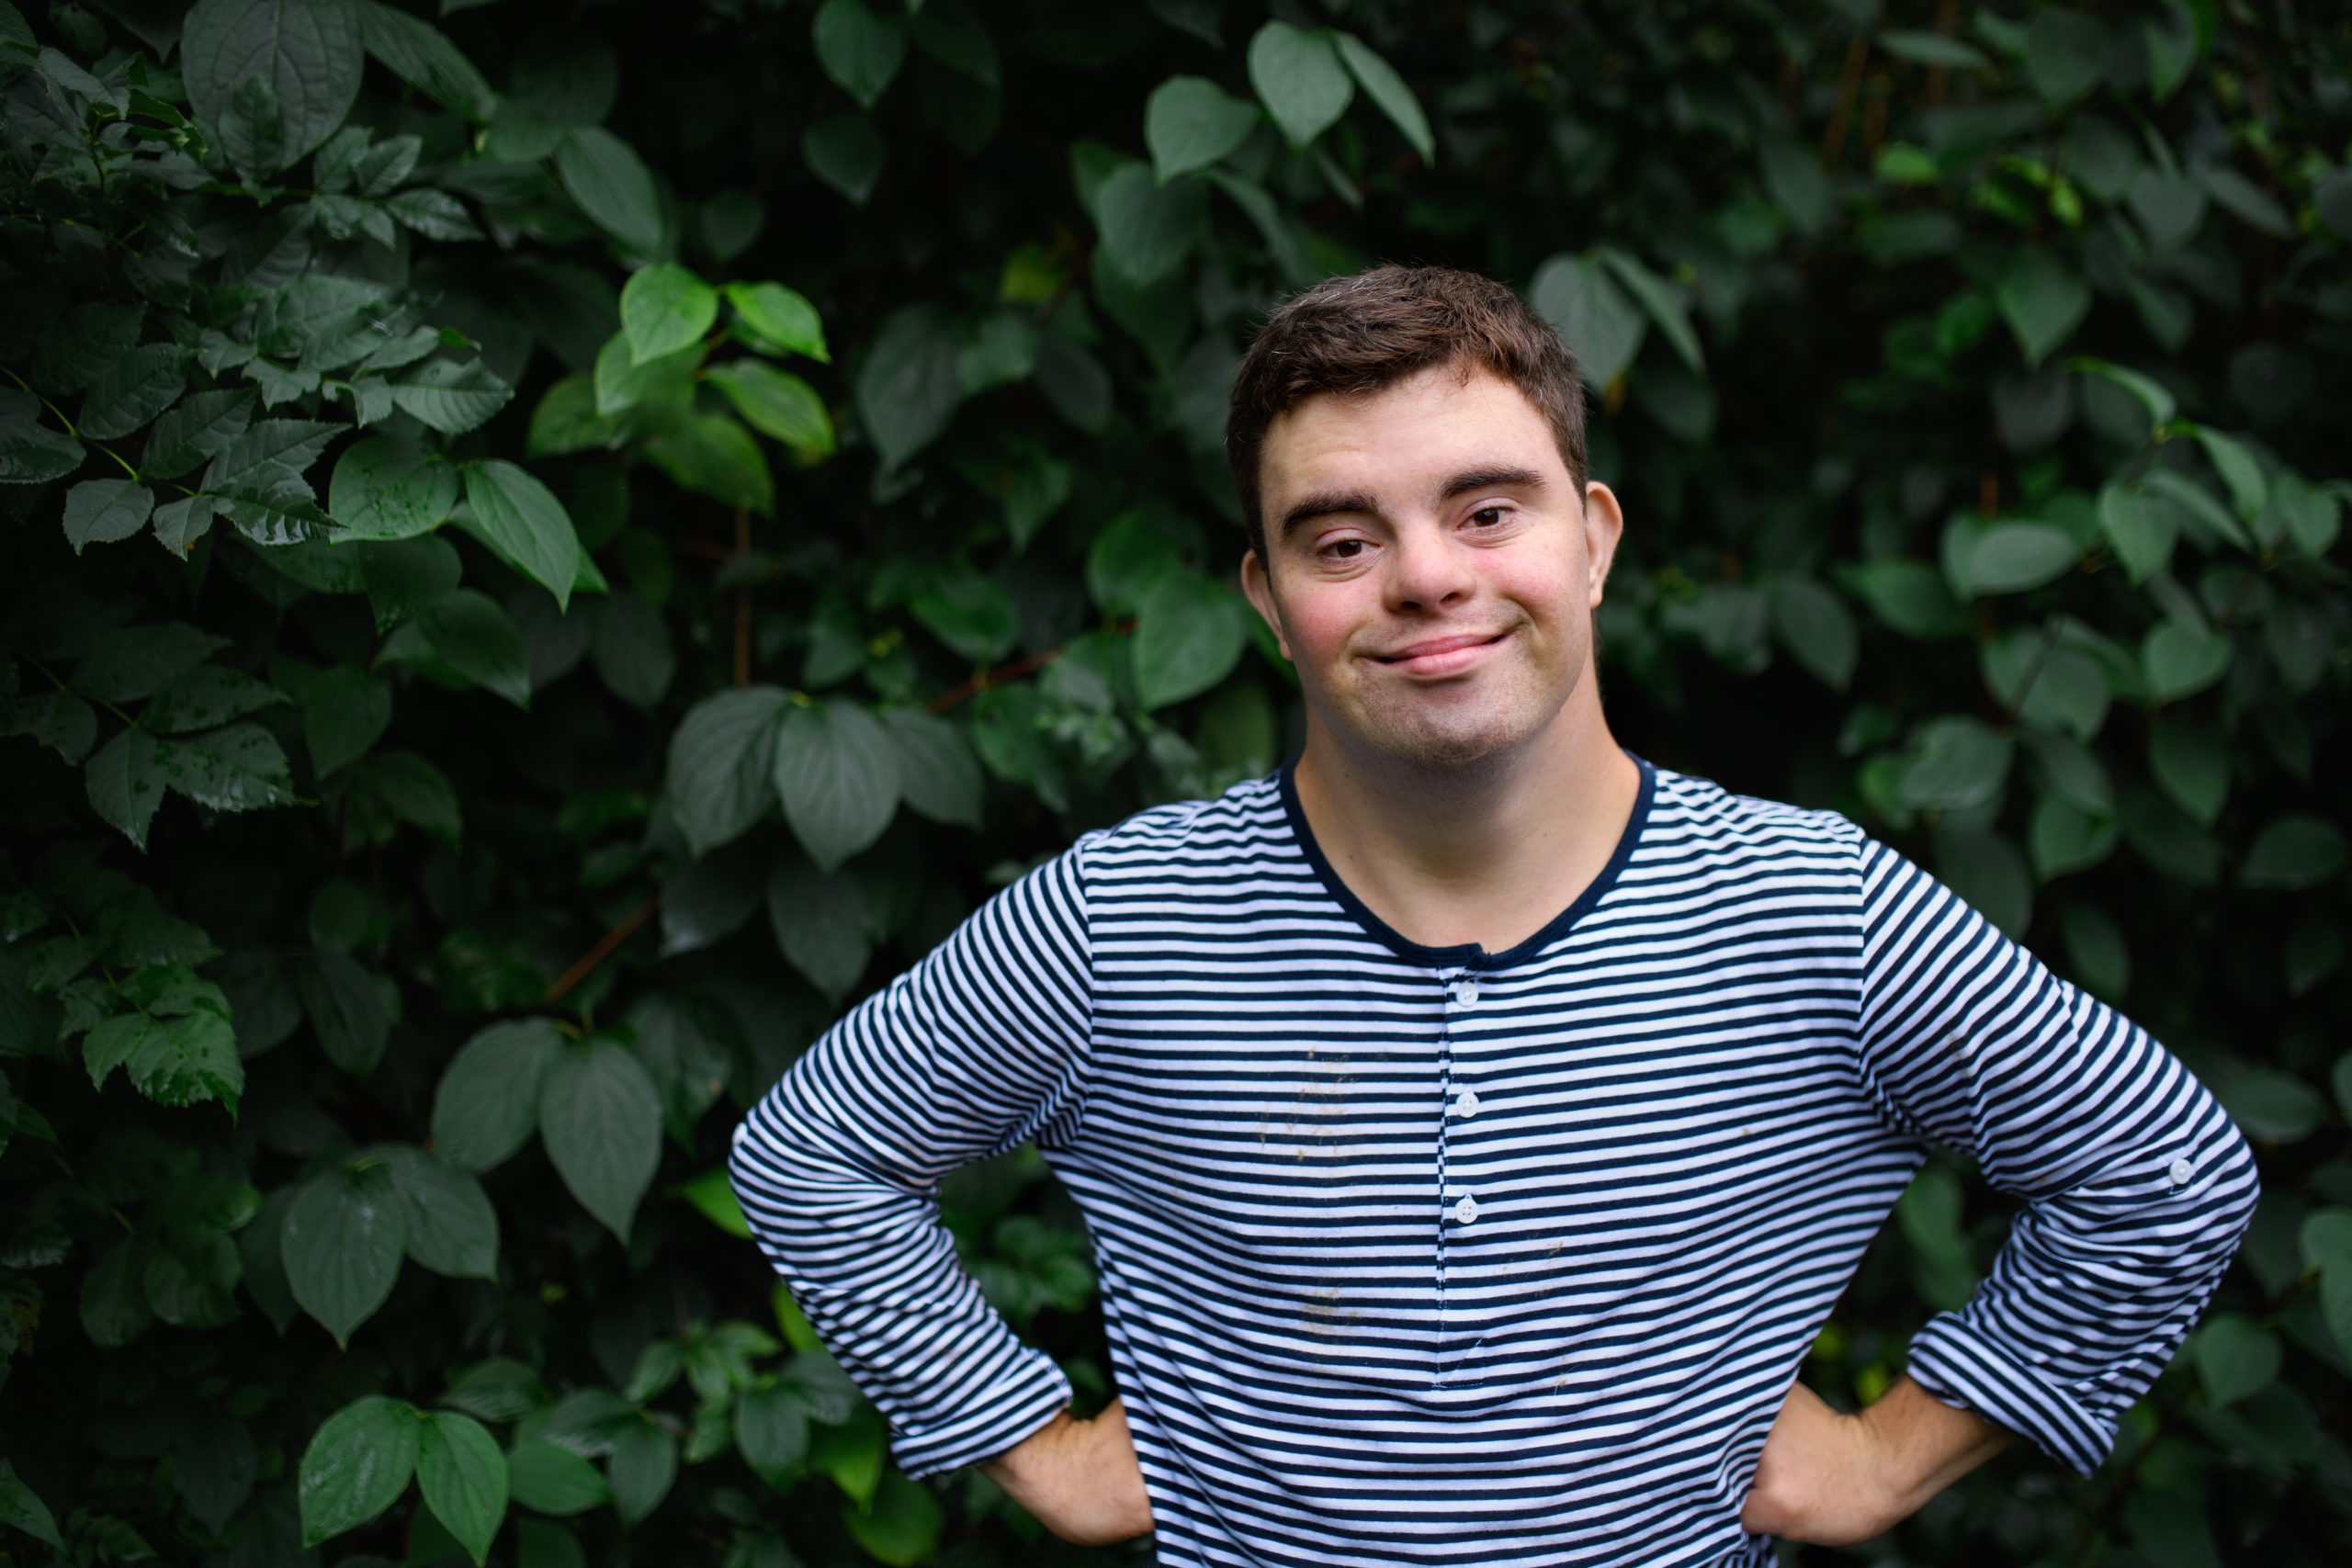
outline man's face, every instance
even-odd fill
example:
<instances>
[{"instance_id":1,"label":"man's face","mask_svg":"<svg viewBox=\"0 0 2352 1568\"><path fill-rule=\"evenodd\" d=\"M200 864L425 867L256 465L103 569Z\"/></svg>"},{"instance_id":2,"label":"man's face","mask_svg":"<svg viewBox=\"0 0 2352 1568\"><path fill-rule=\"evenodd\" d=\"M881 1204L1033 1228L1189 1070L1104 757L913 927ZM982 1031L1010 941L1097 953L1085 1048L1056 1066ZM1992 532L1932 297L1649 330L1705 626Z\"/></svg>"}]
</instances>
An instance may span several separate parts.
<instances>
[{"instance_id":1,"label":"man's face","mask_svg":"<svg viewBox=\"0 0 2352 1568\"><path fill-rule=\"evenodd\" d=\"M1295 666L1312 714L1345 748L1421 767L1456 767L1503 755L1540 737L1589 672L1592 617L1623 524L1613 495L1595 483L1579 498L1543 414L1513 384L1485 370L1437 366L1369 396L1315 395L1287 411L1270 426L1260 458L1266 553L1244 560L1244 588Z\"/></svg>"}]
</instances>

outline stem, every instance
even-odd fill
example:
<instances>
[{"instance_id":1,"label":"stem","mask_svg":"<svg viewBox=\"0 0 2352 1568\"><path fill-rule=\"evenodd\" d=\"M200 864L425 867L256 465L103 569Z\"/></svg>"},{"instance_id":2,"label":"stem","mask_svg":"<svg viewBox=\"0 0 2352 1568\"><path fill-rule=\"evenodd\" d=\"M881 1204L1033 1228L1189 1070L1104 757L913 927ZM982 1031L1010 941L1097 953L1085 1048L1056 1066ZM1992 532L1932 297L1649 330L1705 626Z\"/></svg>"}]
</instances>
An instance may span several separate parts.
<instances>
[{"instance_id":1,"label":"stem","mask_svg":"<svg viewBox=\"0 0 2352 1568\"><path fill-rule=\"evenodd\" d=\"M661 896L657 891L610 930L569 970L546 989L542 1000L550 1003L560 999L581 984L600 963L631 935L661 905Z\"/></svg>"}]
</instances>

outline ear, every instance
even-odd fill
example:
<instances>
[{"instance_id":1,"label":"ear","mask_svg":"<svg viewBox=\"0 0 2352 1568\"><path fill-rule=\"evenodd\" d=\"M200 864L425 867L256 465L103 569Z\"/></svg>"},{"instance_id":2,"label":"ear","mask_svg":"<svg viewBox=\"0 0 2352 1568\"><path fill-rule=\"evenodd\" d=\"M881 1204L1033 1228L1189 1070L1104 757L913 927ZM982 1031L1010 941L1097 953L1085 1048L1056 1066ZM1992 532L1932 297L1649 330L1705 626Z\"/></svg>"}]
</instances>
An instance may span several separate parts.
<instances>
[{"instance_id":1,"label":"ear","mask_svg":"<svg viewBox=\"0 0 2352 1568\"><path fill-rule=\"evenodd\" d=\"M1598 481L1587 482L1581 525L1589 561L1589 606L1597 606L1602 602L1604 586L1625 525L1621 506L1610 487Z\"/></svg>"},{"instance_id":2,"label":"ear","mask_svg":"<svg viewBox=\"0 0 2352 1568\"><path fill-rule=\"evenodd\" d=\"M1241 568L1241 584L1246 596L1274 636L1283 658L1295 663L1284 635L1278 606L1265 563L1255 548L1245 553Z\"/></svg>"}]
</instances>

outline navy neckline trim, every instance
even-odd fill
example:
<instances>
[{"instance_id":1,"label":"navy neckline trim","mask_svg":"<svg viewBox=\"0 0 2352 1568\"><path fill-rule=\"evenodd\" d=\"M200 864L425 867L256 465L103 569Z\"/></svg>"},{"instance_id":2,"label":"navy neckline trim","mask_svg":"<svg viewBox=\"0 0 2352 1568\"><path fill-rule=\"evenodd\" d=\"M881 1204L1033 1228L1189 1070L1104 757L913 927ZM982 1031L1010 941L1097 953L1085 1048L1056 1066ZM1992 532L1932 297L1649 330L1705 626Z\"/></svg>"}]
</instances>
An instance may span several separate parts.
<instances>
[{"instance_id":1,"label":"navy neckline trim","mask_svg":"<svg viewBox=\"0 0 2352 1568\"><path fill-rule=\"evenodd\" d=\"M1641 773L1637 797L1609 862L1571 904L1537 931L1502 953L1490 953L1477 942L1434 946L1415 942L1395 930L1368 908L1337 874L1316 838L1299 800L1294 775L1299 758L1295 755L1283 764L1277 774L1282 804L1289 825L1326 891L1366 931L1405 958L1430 968L1504 969L1525 959L1565 935L1614 885L1642 834L1655 797L1656 769L1646 759L1627 750Z\"/></svg>"}]
</instances>

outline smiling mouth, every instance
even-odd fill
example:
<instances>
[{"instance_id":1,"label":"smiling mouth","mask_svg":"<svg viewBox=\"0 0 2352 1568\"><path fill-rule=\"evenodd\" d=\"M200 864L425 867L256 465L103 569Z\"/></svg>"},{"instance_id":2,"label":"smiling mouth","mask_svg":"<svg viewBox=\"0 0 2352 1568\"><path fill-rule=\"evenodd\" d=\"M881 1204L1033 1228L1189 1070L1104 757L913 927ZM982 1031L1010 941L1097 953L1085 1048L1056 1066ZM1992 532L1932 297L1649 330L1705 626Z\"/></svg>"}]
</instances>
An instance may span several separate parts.
<instances>
[{"instance_id":1,"label":"smiling mouth","mask_svg":"<svg viewBox=\"0 0 2352 1568\"><path fill-rule=\"evenodd\" d=\"M1503 640L1511 634L1509 629L1494 634L1465 634L1426 639L1388 654L1370 656L1374 662L1411 671L1437 670L1472 661L1479 651Z\"/></svg>"}]
</instances>

